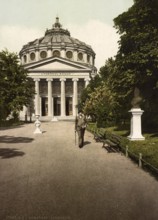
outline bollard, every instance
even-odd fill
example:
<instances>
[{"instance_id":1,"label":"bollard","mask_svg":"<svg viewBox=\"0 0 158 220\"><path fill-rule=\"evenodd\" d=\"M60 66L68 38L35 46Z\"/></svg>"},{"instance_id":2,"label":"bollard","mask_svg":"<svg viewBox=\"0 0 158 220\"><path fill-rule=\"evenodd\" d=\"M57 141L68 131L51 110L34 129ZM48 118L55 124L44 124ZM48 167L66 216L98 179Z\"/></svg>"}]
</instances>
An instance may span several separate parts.
<instances>
[{"instance_id":1,"label":"bollard","mask_svg":"<svg viewBox=\"0 0 158 220\"><path fill-rule=\"evenodd\" d=\"M127 158L128 156L128 146L126 146L126 154L125 154Z\"/></svg>"},{"instance_id":2,"label":"bollard","mask_svg":"<svg viewBox=\"0 0 158 220\"><path fill-rule=\"evenodd\" d=\"M142 153L139 153L139 166L141 169L142 165Z\"/></svg>"}]
</instances>

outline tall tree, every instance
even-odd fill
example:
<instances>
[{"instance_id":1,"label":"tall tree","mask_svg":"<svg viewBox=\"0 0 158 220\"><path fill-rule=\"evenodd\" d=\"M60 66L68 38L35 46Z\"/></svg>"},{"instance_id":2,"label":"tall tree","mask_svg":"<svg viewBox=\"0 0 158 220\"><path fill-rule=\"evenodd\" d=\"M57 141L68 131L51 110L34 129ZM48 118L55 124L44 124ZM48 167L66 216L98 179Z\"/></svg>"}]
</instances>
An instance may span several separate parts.
<instances>
[{"instance_id":1,"label":"tall tree","mask_svg":"<svg viewBox=\"0 0 158 220\"><path fill-rule=\"evenodd\" d=\"M158 102L155 101L158 100L158 21L158 0L134 0L133 6L126 12L125 12L114 19L115 26L120 34L119 49L118 53L117 53L115 62L116 68L112 75L111 80L112 90L116 92L118 96L118 99L123 109L127 110L130 106L131 98L132 100L133 92L135 87L139 88L143 99L142 105L146 112L153 112L157 108Z\"/></svg>"},{"instance_id":2,"label":"tall tree","mask_svg":"<svg viewBox=\"0 0 158 220\"><path fill-rule=\"evenodd\" d=\"M22 109L25 104L25 106L29 105L30 101L32 98L34 94L34 90L33 81L28 77L27 73L19 63L19 61L18 57L15 53L11 53L6 50L0 52L0 121L5 120L8 116L8 115L12 113L16 113Z\"/></svg>"}]
</instances>

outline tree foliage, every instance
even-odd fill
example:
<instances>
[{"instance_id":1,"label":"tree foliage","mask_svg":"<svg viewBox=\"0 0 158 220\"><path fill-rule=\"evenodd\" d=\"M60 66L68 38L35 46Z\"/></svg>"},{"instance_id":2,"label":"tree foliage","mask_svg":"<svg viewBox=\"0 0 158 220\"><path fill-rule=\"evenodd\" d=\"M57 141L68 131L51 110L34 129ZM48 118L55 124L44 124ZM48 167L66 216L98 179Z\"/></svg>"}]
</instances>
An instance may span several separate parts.
<instances>
[{"instance_id":1,"label":"tree foliage","mask_svg":"<svg viewBox=\"0 0 158 220\"><path fill-rule=\"evenodd\" d=\"M34 88L32 80L28 78L27 73L19 63L19 61L18 57L15 53L11 53L6 50L0 52L0 120L6 120L6 119L12 112L14 116L18 111L22 110L23 106L25 105L25 106L29 105L30 101L34 94Z\"/></svg>"},{"instance_id":2,"label":"tree foliage","mask_svg":"<svg viewBox=\"0 0 158 220\"><path fill-rule=\"evenodd\" d=\"M130 104L133 93L135 87L139 88L143 99L142 105L146 113L154 111L157 107L157 102L154 101L158 98L158 32L158 0L135 0L133 6L126 12L125 12L114 19L115 26L120 34L119 50L116 56L116 62L117 70L113 72L113 76L112 78L114 87L113 88L117 93L121 103L123 103L123 99L125 99L127 104L126 109Z\"/></svg>"},{"instance_id":3,"label":"tree foliage","mask_svg":"<svg viewBox=\"0 0 158 220\"><path fill-rule=\"evenodd\" d=\"M108 103L111 106L109 110L102 108L107 113L113 116L114 121L124 120L129 117L128 111L132 108L131 102L133 98L135 88L138 88L142 97L141 107L145 110L143 117L146 123L150 121L152 126L156 119L158 125L158 111L157 113L158 105L158 31L158 0L134 0L133 6L128 9L128 11L124 12L114 19L114 26L120 35L119 48L115 58L107 60L104 66L100 70L99 74L100 80L100 85L95 87L95 91L91 91L88 87L85 93L86 101L90 101L91 105L91 111L96 112L95 106L98 109L100 105L94 97L98 97L98 93L102 95L102 102ZM153 122L151 115L154 115ZM88 105L86 102L84 106ZM103 89L105 93L102 93Z\"/></svg>"}]
</instances>

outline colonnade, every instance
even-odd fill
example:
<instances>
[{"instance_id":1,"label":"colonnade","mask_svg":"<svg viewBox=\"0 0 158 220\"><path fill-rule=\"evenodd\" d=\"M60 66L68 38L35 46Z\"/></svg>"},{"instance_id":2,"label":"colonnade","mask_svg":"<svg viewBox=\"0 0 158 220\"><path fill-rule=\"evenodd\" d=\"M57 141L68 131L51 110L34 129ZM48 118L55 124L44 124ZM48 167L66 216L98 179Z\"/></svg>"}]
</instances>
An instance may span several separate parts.
<instances>
[{"instance_id":1,"label":"colonnade","mask_svg":"<svg viewBox=\"0 0 158 220\"><path fill-rule=\"evenodd\" d=\"M76 116L77 112L78 96L78 83L77 83L79 79L78 78L74 78L72 79L73 83L73 87L72 102L72 112L73 116ZM61 85L61 90L60 94L61 102L61 115L59 115L63 117L66 116L66 101L65 86L66 78L62 78L60 79ZM54 116L53 107L53 103L52 88L52 84L53 78L47 78L46 80L48 84L48 116ZM38 78L36 78L34 79L35 83L35 115L40 115L40 91L39 87L40 79ZM85 87L87 86L89 82L89 78L85 78Z\"/></svg>"}]
</instances>

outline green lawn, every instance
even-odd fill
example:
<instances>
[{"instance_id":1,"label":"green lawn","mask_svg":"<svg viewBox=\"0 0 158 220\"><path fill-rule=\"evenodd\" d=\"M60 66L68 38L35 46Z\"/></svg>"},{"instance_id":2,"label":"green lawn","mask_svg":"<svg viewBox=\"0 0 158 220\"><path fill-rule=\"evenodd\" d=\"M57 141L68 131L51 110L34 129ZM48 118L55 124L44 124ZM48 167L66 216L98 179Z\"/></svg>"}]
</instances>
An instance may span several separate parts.
<instances>
[{"instance_id":1,"label":"green lawn","mask_svg":"<svg viewBox=\"0 0 158 220\"><path fill-rule=\"evenodd\" d=\"M145 138L145 140L143 141L130 141L126 138L129 134L129 126L125 127L127 128L119 127L121 128L116 127L100 128L99 131L100 129L103 133L103 130L107 132L115 134L121 136L125 141L126 145L128 145L129 152L129 156L135 160L137 161L139 156L139 153L142 153L143 159L145 161L153 166L158 169L158 133L143 133L143 135ZM91 131L92 132L96 130L97 129L95 124L93 123L89 123L87 129ZM126 146L124 145L121 146L123 152L125 152L125 150ZM145 162L144 165L145 166L146 166Z\"/></svg>"}]
</instances>

